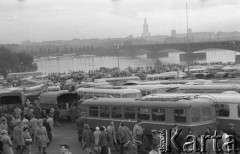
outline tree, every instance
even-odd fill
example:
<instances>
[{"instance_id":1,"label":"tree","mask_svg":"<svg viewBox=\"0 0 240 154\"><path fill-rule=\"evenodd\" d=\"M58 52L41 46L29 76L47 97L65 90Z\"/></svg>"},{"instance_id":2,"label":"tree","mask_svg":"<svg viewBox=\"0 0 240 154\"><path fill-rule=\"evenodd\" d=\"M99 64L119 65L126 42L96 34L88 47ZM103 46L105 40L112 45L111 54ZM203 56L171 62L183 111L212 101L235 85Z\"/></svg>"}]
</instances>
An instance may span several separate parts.
<instances>
[{"instance_id":1,"label":"tree","mask_svg":"<svg viewBox=\"0 0 240 154\"><path fill-rule=\"evenodd\" d=\"M34 58L32 56L23 52L19 53L12 52L9 50L3 47L0 47L0 74L6 77L8 73L12 73L12 72L16 73L19 72L36 71L37 69L37 64L33 62Z\"/></svg>"}]
</instances>

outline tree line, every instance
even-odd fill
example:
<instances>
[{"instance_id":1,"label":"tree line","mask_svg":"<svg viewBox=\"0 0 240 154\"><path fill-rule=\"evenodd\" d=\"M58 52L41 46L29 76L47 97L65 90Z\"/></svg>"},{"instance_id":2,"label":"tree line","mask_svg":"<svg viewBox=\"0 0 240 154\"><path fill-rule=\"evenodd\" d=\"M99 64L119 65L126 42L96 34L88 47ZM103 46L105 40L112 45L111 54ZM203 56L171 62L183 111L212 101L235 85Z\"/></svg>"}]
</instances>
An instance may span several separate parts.
<instances>
[{"instance_id":1,"label":"tree line","mask_svg":"<svg viewBox=\"0 0 240 154\"><path fill-rule=\"evenodd\" d=\"M10 51L10 50L4 47L0 46L0 75L6 77L8 73L28 72L36 71L37 69L37 65L38 64L34 63L34 57L30 55L23 52L18 53Z\"/></svg>"}]
</instances>

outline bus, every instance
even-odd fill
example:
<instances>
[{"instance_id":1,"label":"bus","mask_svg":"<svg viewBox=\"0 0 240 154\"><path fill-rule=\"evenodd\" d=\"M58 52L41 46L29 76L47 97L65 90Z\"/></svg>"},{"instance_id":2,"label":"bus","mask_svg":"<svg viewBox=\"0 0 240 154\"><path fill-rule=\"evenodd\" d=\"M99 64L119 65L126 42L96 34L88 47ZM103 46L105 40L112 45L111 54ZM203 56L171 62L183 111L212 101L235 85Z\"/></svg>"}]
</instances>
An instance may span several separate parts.
<instances>
[{"instance_id":1,"label":"bus","mask_svg":"<svg viewBox=\"0 0 240 154\"><path fill-rule=\"evenodd\" d=\"M39 76L43 73L39 72L22 72L18 73L10 73L7 75L7 79L10 80L18 80L24 78L30 77L31 76L36 77L34 76Z\"/></svg>"},{"instance_id":2,"label":"bus","mask_svg":"<svg viewBox=\"0 0 240 154\"><path fill-rule=\"evenodd\" d=\"M85 100L83 99L88 99L96 97L105 97L122 98L128 98L141 99L141 92L139 90L135 89L103 89L85 88L80 88L75 91L75 92L79 94L80 99Z\"/></svg>"},{"instance_id":3,"label":"bus","mask_svg":"<svg viewBox=\"0 0 240 154\"><path fill-rule=\"evenodd\" d=\"M157 93L164 93L172 89L173 88L174 90L174 88L179 86L177 85L164 85L158 84L160 85L139 85L129 86L125 86L125 88L136 89L141 91L141 95L144 96Z\"/></svg>"},{"instance_id":4,"label":"bus","mask_svg":"<svg viewBox=\"0 0 240 154\"><path fill-rule=\"evenodd\" d=\"M233 91L240 92L240 85L236 84L209 84L207 85L177 85L179 86L174 89L174 90L168 92L179 93L221 93L225 91Z\"/></svg>"},{"instance_id":5,"label":"bus","mask_svg":"<svg viewBox=\"0 0 240 154\"><path fill-rule=\"evenodd\" d=\"M159 74L147 75L146 78L147 81L161 80L176 79L182 79L187 77L186 73L184 72L176 71L172 71L174 72L166 72Z\"/></svg>"},{"instance_id":6,"label":"bus","mask_svg":"<svg viewBox=\"0 0 240 154\"><path fill-rule=\"evenodd\" d=\"M39 101L40 105L43 109L50 110L53 106L53 108L57 107L59 110L59 114L60 118L70 118L70 115L69 110L73 105L78 106L79 102L78 103L79 97L76 93L73 93L69 92L66 90L62 90L60 91L55 91L45 92L41 94L40 95Z\"/></svg>"},{"instance_id":7,"label":"bus","mask_svg":"<svg viewBox=\"0 0 240 154\"><path fill-rule=\"evenodd\" d=\"M139 77L135 76L129 76L131 77L126 77L112 78L107 78L95 79L94 82L107 82L111 84L112 85L122 85L126 83L128 82L126 81L139 81L140 79Z\"/></svg>"},{"instance_id":8,"label":"bus","mask_svg":"<svg viewBox=\"0 0 240 154\"><path fill-rule=\"evenodd\" d=\"M239 130L240 128L240 94L188 94L180 93L176 93L174 94L161 94L149 95L142 98L144 100L150 100L152 101L165 98L168 97L176 97L188 99L189 97L196 96L200 98L209 98L213 100L215 105L217 121L218 121L218 126L217 124L218 129L225 129L225 130L229 129L228 123L233 123L235 126L235 130Z\"/></svg>"},{"instance_id":9,"label":"bus","mask_svg":"<svg viewBox=\"0 0 240 154\"><path fill-rule=\"evenodd\" d=\"M142 120L142 126L145 128L147 136L151 134L151 130L153 129L157 130L164 129L170 130L173 126L177 124L181 130L183 128L183 135L187 135L187 130L191 129L193 132L197 132L199 134L203 134L207 127L211 128L212 130L216 129L216 122L215 108L214 101L209 98L191 97L191 99L187 99L176 97L171 97L173 98L160 99L156 101L146 100L122 99L107 98L89 99L84 101L81 105L84 112L85 110L85 115L83 118L84 123L89 124L91 128L95 128L97 126L107 126L112 121L114 121L115 127L117 129L121 121L125 121L127 126L132 130L137 120Z\"/></svg>"},{"instance_id":10,"label":"bus","mask_svg":"<svg viewBox=\"0 0 240 154\"><path fill-rule=\"evenodd\" d=\"M221 129L225 129L225 130L229 129L229 123L233 123L235 126L235 130L239 130L240 128L240 94L209 94L211 95L207 95L207 97L211 97L215 99L216 107L216 114L218 119L219 125L218 127Z\"/></svg>"}]
</instances>

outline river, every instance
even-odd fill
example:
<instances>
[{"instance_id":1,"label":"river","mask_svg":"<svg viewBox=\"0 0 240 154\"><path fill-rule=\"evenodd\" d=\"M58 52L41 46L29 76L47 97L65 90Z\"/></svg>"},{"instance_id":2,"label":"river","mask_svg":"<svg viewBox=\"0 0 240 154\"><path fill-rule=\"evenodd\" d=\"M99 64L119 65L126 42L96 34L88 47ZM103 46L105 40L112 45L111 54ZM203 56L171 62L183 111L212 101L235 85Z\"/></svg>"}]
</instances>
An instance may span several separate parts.
<instances>
[{"instance_id":1,"label":"river","mask_svg":"<svg viewBox=\"0 0 240 154\"><path fill-rule=\"evenodd\" d=\"M118 57L107 57L87 56L76 56L74 57L67 57L59 59L58 59L54 57L45 58L35 60L38 66L38 71L41 72L45 73L58 72L62 72L75 71L82 70L87 72L90 70L98 69L101 67L105 67L109 68L118 67ZM138 67L153 66L156 60L152 59L148 59L143 57L141 58L120 57L119 57L119 65L120 69L124 69L130 66L131 67Z\"/></svg>"},{"instance_id":2,"label":"river","mask_svg":"<svg viewBox=\"0 0 240 154\"><path fill-rule=\"evenodd\" d=\"M72 56L68 57L68 56L59 58L55 57L47 57L39 59L35 59L36 64L37 62L39 72L47 73L56 72L62 72L75 71L82 70L87 72L90 70L98 69L101 67L105 67L109 68L118 67L118 57L102 57L86 55L84 56ZM236 56L240 54L240 53L234 51L221 49L208 49L204 50L198 51L194 53L201 54L196 61L201 63L208 62L206 63L215 62L221 62L225 63L230 62L235 62ZM155 64L157 57L156 59L149 59L144 56L139 56L134 58L132 57L119 57L119 65L120 69L124 69L130 66L134 68L137 67L153 66ZM181 64L180 57L181 52L177 51L170 51L167 57L158 58L162 63L168 63Z\"/></svg>"}]
</instances>

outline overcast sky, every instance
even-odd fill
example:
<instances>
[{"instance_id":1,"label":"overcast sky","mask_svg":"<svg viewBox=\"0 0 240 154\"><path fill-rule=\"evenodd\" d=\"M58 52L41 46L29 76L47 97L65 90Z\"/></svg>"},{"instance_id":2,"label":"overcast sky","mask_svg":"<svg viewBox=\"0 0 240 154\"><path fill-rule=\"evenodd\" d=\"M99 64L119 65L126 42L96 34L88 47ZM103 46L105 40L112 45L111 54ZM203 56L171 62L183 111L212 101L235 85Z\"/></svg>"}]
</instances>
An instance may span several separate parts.
<instances>
[{"instance_id":1,"label":"overcast sky","mask_svg":"<svg viewBox=\"0 0 240 154\"><path fill-rule=\"evenodd\" d=\"M178 33L186 33L186 2L188 3L189 15L189 27L191 27L193 32L207 31L207 32L230 31L240 31L240 0L0 0L0 43L20 43L26 40L35 41L58 40L70 40L76 38L82 39L97 38L110 38L125 37L132 34L135 38L142 34L142 26L145 16L149 25L149 30L152 35L170 35L171 29L176 29Z\"/></svg>"}]
</instances>

